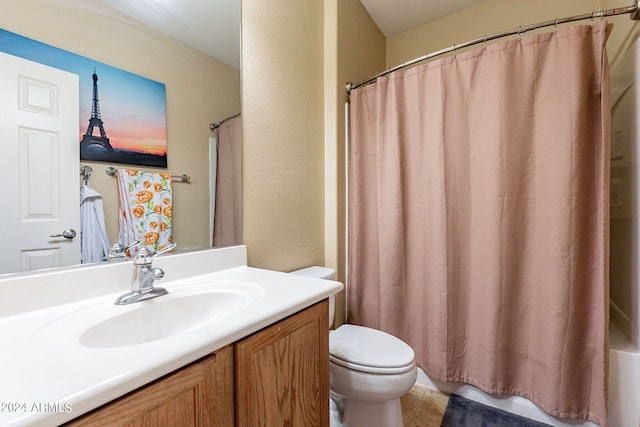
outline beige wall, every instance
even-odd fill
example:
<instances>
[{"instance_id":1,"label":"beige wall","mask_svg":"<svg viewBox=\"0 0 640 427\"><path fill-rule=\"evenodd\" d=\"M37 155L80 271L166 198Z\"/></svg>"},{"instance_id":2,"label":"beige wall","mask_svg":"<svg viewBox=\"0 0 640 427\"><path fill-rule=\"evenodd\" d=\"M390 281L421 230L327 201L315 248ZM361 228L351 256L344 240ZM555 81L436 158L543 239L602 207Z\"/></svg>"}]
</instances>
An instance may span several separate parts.
<instances>
[{"instance_id":1,"label":"beige wall","mask_svg":"<svg viewBox=\"0 0 640 427\"><path fill-rule=\"evenodd\" d=\"M602 8L602 0L487 0L459 12L425 24L387 38L387 67L394 66L425 54L489 34L495 33L539 22L552 20L556 18L588 13Z\"/></svg>"},{"instance_id":2,"label":"beige wall","mask_svg":"<svg viewBox=\"0 0 640 427\"><path fill-rule=\"evenodd\" d=\"M244 153L244 238L248 248L250 265L286 271L314 264L330 266L338 270L338 280L344 281L345 201L345 144L344 121L345 82L364 79L385 66L385 39L358 0L327 0L320 2L309 0L299 2L243 0L242 10ZM337 303L336 322L343 323L344 299L340 294Z\"/></svg>"},{"instance_id":3,"label":"beige wall","mask_svg":"<svg viewBox=\"0 0 640 427\"><path fill-rule=\"evenodd\" d=\"M324 133L323 90L323 2L315 0L242 0L242 88L243 120L244 240L248 247L249 264L258 267L286 271L314 264L324 264L324 202L323 143Z\"/></svg>"},{"instance_id":4,"label":"beige wall","mask_svg":"<svg viewBox=\"0 0 640 427\"><path fill-rule=\"evenodd\" d=\"M540 22L552 20L559 17L587 14L591 11L627 7L625 3L618 0L535 0L487 0L459 12L389 37L386 46L386 67L391 67L431 52L486 35ZM613 67L622 54L637 38L640 33L639 21L632 21L628 14L607 18L614 26L607 44L609 59Z\"/></svg>"},{"instance_id":5,"label":"beige wall","mask_svg":"<svg viewBox=\"0 0 640 427\"><path fill-rule=\"evenodd\" d=\"M309 0L294 2L278 1L242 0L242 61L244 166L244 238L248 248L250 265L284 271L315 264L337 268L339 280L344 280L345 188L344 87L345 81L362 79L384 67L385 40L358 0ZM343 322L344 298L339 296L337 304L337 323Z\"/></svg>"},{"instance_id":6,"label":"beige wall","mask_svg":"<svg viewBox=\"0 0 640 427\"><path fill-rule=\"evenodd\" d=\"M629 15L623 15L621 16L608 18L608 20L614 24L614 26L608 40L607 45L609 60L612 68L616 66L622 55L637 38L640 34L640 21L634 21L630 19ZM620 0L602 0L602 8L607 9L618 8L625 5L623 1L621 4Z\"/></svg>"},{"instance_id":7,"label":"beige wall","mask_svg":"<svg viewBox=\"0 0 640 427\"><path fill-rule=\"evenodd\" d=\"M186 173L192 177L191 184L174 183L174 240L183 249L207 247L209 239L208 139L212 134L207 125L240 111L240 76L238 71L202 53L118 13L92 12L98 2L94 0L84 0L82 10L57 4L53 6L51 0L3 0L0 16L0 28L76 53L166 84L168 148L168 171L175 174ZM105 196L105 212L110 243L114 244L117 234L117 196L115 178L106 176L104 170L108 163L88 163L95 169L90 183ZM109 136L108 112L102 111L106 131Z\"/></svg>"}]
</instances>

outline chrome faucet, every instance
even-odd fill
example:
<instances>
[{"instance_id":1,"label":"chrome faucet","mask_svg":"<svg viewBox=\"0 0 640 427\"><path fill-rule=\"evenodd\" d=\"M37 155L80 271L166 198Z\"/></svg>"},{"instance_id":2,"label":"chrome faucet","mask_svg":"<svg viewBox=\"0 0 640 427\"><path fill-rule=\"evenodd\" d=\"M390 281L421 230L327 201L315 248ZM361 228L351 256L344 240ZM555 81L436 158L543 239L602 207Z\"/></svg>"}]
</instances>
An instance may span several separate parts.
<instances>
[{"instance_id":1,"label":"chrome faucet","mask_svg":"<svg viewBox=\"0 0 640 427\"><path fill-rule=\"evenodd\" d=\"M165 247L156 253L152 253L146 248L142 247L135 257L133 262L134 268L132 278L132 287L131 291L118 297L114 304L121 305L125 305L161 296L169 293L166 289L154 286L154 280L159 280L163 278L165 273L161 268L152 268L152 262L155 257L171 250L178 245L172 244Z\"/></svg>"},{"instance_id":2,"label":"chrome faucet","mask_svg":"<svg viewBox=\"0 0 640 427\"><path fill-rule=\"evenodd\" d=\"M136 240L124 248L120 243L121 242L117 242L109 249L108 253L107 260L123 259L123 260L127 258L127 252L137 245L141 243L141 240Z\"/></svg>"}]
</instances>

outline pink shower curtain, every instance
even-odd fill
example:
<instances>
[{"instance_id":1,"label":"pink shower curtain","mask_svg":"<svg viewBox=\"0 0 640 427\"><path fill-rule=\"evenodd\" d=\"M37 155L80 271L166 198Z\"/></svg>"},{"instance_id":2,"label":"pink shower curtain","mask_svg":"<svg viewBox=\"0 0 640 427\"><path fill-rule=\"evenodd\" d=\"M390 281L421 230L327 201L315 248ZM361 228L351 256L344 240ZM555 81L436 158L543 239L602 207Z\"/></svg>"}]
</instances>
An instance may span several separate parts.
<instances>
[{"instance_id":1,"label":"pink shower curtain","mask_svg":"<svg viewBox=\"0 0 640 427\"><path fill-rule=\"evenodd\" d=\"M242 119L238 117L225 122L217 130L217 155L215 201L213 241L213 247L219 247L243 244L242 179Z\"/></svg>"},{"instance_id":2,"label":"pink shower curtain","mask_svg":"<svg viewBox=\"0 0 640 427\"><path fill-rule=\"evenodd\" d=\"M591 420L606 426L608 251L609 108L606 52L607 24L603 22L507 41L396 73L351 92L348 309L349 322L379 328L400 337L415 349L418 364L437 380L470 383L492 394L525 396L553 416Z\"/></svg>"}]
</instances>

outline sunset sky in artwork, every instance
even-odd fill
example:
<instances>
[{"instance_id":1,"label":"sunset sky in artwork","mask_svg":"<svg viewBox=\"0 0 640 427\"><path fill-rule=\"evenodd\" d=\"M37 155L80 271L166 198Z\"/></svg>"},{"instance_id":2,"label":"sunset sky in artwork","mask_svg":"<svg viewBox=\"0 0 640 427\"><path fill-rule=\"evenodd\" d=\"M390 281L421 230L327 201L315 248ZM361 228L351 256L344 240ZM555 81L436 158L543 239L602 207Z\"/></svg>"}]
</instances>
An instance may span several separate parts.
<instances>
[{"instance_id":1,"label":"sunset sky in artwork","mask_svg":"<svg viewBox=\"0 0 640 427\"><path fill-rule=\"evenodd\" d=\"M0 51L67 71L78 75L80 88L80 125L78 143L87 130L91 113L93 90L92 76L95 70L98 80L98 94L100 111L104 129L113 148L162 155L167 154L166 119L166 93L164 84L143 77L73 53L0 29ZM99 132L96 127L94 134Z\"/></svg>"}]
</instances>

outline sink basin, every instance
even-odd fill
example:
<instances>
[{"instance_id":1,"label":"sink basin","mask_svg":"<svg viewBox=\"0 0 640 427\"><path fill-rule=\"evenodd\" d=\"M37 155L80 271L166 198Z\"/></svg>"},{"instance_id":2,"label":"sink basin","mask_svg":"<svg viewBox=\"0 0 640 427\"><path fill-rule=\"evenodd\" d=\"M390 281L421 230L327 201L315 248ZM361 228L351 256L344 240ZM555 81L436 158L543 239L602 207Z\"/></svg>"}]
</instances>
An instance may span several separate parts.
<instances>
[{"instance_id":1,"label":"sink basin","mask_svg":"<svg viewBox=\"0 0 640 427\"><path fill-rule=\"evenodd\" d=\"M246 308L251 302L250 294L222 291L181 296L165 299L161 297L136 304L142 304L132 310L103 321L93 326L80 335L79 341L82 346L93 348L118 347L143 343L166 338L190 331L220 320Z\"/></svg>"},{"instance_id":2,"label":"sink basin","mask_svg":"<svg viewBox=\"0 0 640 427\"><path fill-rule=\"evenodd\" d=\"M212 325L244 310L263 293L259 286L250 283L225 281L218 283L206 283L184 286L175 291L170 288L168 295L127 305L115 305L112 300L94 305L68 315L55 321L39 331L37 340L74 341L84 347L92 349L107 349L142 344L173 337Z\"/></svg>"}]
</instances>

